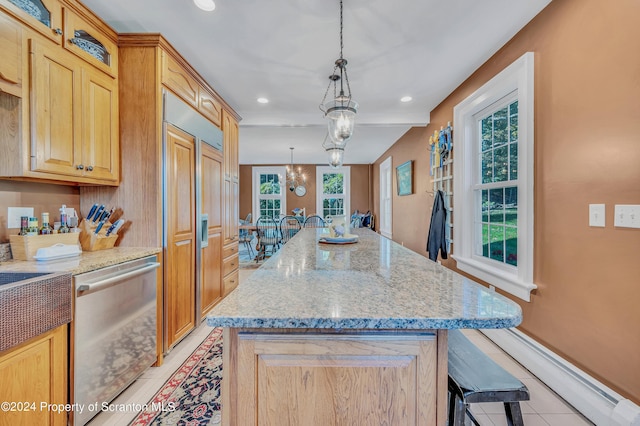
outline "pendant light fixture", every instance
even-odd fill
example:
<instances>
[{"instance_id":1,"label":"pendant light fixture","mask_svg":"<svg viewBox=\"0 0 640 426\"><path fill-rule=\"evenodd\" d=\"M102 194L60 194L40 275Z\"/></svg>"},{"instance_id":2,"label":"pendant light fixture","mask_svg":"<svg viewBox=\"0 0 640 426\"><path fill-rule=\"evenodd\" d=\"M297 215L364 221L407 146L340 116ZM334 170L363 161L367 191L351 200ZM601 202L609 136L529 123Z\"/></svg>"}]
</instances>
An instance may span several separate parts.
<instances>
[{"instance_id":1,"label":"pendant light fixture","mask_svg":"<svg viewBox=\"0 0 640 426\"><path fill-rule=\"evenodd\" d=\"M320 105L320 109L328 120L328 133L331 140L335 146L344 149L348 140L352 137L358 105L351 97L351 92L347 72L347 61L343 56L343 1L340 0L340 57L336 60L332 75L328 76L330 81L324 96ZM327 97L332 86L333 86L333 99L327 101Z\"/></svg>"},{"instance_id":2,"label":"pendant light fixture","mask_svg":"<svg viewBox=\"0 0 640 426\"><path fill-rule=\"evenodd\" d=\"M343 165L345 145L344 144L340 145L335 143L329 139L329 134L327 134L323 143L323 147L328 155L329 166L335 169L339 168Z\"/></svg>"}]
</instances>

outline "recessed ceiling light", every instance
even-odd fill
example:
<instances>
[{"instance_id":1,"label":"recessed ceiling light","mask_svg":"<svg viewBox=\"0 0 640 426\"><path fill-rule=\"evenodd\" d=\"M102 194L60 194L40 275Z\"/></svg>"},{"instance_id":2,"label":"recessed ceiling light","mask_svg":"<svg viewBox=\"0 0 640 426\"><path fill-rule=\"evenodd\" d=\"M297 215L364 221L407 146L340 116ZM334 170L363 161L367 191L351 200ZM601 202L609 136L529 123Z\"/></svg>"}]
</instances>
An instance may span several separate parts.
<instances>
[{"instance_id":1,"label":"recessed ceiling light","mask_svg":"<svg viewBox=\"0 0 640 426\"><path fill-rule=\"evenodd\" d=\"M257 102L262 104L266 104L270 102L269 101L268 99L263 97L259 97L258 99L257 97Z\"/></svg>"},{"instance_id":2,"label":"recessed ceiling light","mask_svg":"<svg viewBox=\"0 0 640 426\"><path fill-rule=\"evenodd\" d=\"M212 0L194 0L195 5L199 8L205 11L212 11L216 8L214 1Z\"/></svg>"},{"instance_id":3,"label":"recessed ceiling light","mask_svg":"<svg viewBox=\"0 0 640 426\"><path fill-rule=\"evenodd\" d=\"M400 101L405 103L408 102L412 101L412 97L410 96L405 96L401 98Z\"/></svg>"}]
</instances>

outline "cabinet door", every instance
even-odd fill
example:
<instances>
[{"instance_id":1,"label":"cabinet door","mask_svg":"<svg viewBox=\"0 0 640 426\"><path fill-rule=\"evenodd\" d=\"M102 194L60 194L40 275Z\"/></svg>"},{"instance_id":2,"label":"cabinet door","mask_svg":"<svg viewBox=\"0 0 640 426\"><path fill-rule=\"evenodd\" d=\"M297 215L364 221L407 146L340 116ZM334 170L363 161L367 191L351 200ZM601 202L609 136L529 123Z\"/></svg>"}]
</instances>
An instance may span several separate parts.
<instances>
[{"instance_id":1,"label":"cabinet door","mask_svg":"<svg viewBox=\"0 0 640 426\"><path fill-rule=\"evenodd\" d=\"M167 157L166 161L167 187L166 191L167 203L167 247L165 283L165 316L167 335L167 348L172 346L195 327L195 273L196 237L195 214L195 141L193 137L168 124L166 132L166 147Z\"/></svg>"},{"instance_id":2,"label":"cabinet door","mask_svg":"<svg viewBox=\"0 0 640 426\"><path fill-rule=\"evenodd\" d=\"M2 59L0 62L0 92L4 92L9 93L15 96L22 97L22 30L19 25L7 16L0 14L0 52L2 52Z\"/></svg>"},{"instance_id":3,"label":"cabinet door","mask_svg":"<svg viewBox=\"0 0 640 426\"><path fill-rule=\"evenodd\" d=\"M0 0L0 9L4 10L22 22L46 37L60 44L62 40L62 6L58 0L23 0L14 3L10 0Z\"/></svg>"},{"instance_id":4,"label":"cabinet door","mask_svg":"<svg viewBox=\"0 0 640 426\"><path fill-rule=\"evenodd\" d=\"M221 126L222 104L216 100L213 95L204 88L200 87L199 96L199 111L207 118L219 127Z\"/></svg>"},{"instance_id":5,"label":"cabinet door","mask_svg":"<svg viewBox=\"0 0 640 426\"><path fill-rule=\"evenodd\" d=\"M231 174L231 178L238 182L239 178L239 129L238 122L232 117L229 122L230 138L230 142L229 140L231 150L230 161Z\"/></svg>"},{"instance_id":6,"label":"cabinet door","mask_svg":"<svg viewBox=\"0 0 640 426\"><path fill-rule=\"evenodd\" d=\"M83 166L81 162L81 117L80 110L81 84L80 69L76 63L63 55L58 48L31 41L30 51L31 55L31 114L32 170L71 176L81 176Z\"/></svg>"},{"instance_id":7,"label":"cabinet door","mask_svg":"<svg viewBox=\"0 0 640 426\"><path fill-rule=\"evenodd\" d=\"M82 70L83 103L82 107L83 119L83 148L82 161L84 165L84 177L100 180L113 181L119 181L119 148L118 119L118 92L117 81L104 73L87 68Z\"/></svg>"},{"instance_id":8,"label":"cabinet door","mask_svg":"<svg viewBox=\"0 0 640 426\"><path fill-rule=\"evenodd\" d=\"M233 158L232 145L232 134L231 130L233 126L232 125L233 117L229 115L226 111L223 111L222 118L223 142L224 166L224 179L230 179L232 175L233 163L232 156Z\"/></svg>"},{"instance_id":9,"label":"cabinet door","mask_svg":"<svg viewBox=\"0 0 640 426\"><path fill-rule=\"evenodd\" d=\"M200 306L201 318L203 318L207 313L222 297L222 280L221 267L222 245L222 156L219 151L205 143L201 143L202 204L202 212L208 215L208 223L206 232L208 245L202 249L201 258Z\"/></svg>"},{"instance_id":10,"label":"cabinet door","mask_svg":"<svg viewBox=\"0 0 640 426\"><path fill-rule=\"evenodd\" d=\"M239 220L238 213L239 180L238 151L238 124L234 117L223 110L223 122L224 144L223 148L224 160L224 197L225 201L224 234L224 243L225 245L236 240L238 233L238 224Z\"/></svg>"},{"instance_id":11,"label":"cabinet door","mask_svg":"<svg viewBox=\"0 0 640 426\"><path fill-rule=\"evenodd\" d=\"M66 412L57 413L53 410L41 409L40 403L63 404L67 403L67 325L56 328L17 347L0 353L0 401L14 402L18 404L27 404L32 403L36 406L23 405L15 410L3 410L0 416L0 425L28 425L63 426L67 424Z\"/></svg>"},{"instance_id":12,"label":"cabinet door","mask_svg":"<svg viewBox=\"0 0 640 426\"><path fill-rule=\"evenodd\" d=\"M443 364L446 377L446 359L439 363L435 334L422 333L386 335L382 333L324 334L293 330L294 334L278 333L240 332L233 329L225 333L225 351L224 355L225 377L232 377L224 386L222 391L223 417L222 424L255 425L304 424L341 425L443 425L445 420L437 418L436 405L438 398L446 398L446 379L443 386L439 388L438 366Z\"/></svg>"},{"instance_id":13,"label":"cabinet door","mask_svg":"<svg viewBox=\"0 0 640 426\"><path fill-rule=\"evenodd\" d=\"M191 77L183 67L172 57L168 53L163 51L162 54L162 83L186 102L195 108L198 108L199 86L195 79Z\"/></svg>"},{"instance_id":14,"label":"cabinet door","mask_svg":"<svg viewBox=\"0 0 640 426\"><path fill-rule=\"evenodd\" d=\"M114 77L117 77L118 65L117 44L102 33L100 29L84 20L70 10L65 8L64 13L65 21L63 46L67 49L75 54L82 59Z\"/></svg>"}]
</instances>

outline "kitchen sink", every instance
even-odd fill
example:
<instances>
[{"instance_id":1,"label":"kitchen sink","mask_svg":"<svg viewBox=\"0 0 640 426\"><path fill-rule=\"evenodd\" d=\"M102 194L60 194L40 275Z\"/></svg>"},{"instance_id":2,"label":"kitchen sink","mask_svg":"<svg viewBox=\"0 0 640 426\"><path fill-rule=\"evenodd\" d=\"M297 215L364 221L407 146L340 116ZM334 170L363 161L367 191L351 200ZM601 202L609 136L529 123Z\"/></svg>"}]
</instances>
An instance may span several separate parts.
<instances>
[{"instance_id":1,"label":"kitchen sink","mask_svg":"<svg viewBox=\"0 0 640 426\"><path fill-rule=\"evenodd\" d=\"M0 272L0 352L18 345L30 339L71 321L72 317L72 278L71 273L13 272Z\"/></svg>"},{"instance_id":2,"label":"kitchen sink","mask_svg":"<svg viewBox=\"0 0 640 426\"><path fill-rule=\"evenodd\" d=\"M14 283L19 282L24 280L28 280L46 275L52 275L49 273L42 273L34 272L36 273L28 272L2 272L0 275L0 286Z\"/></svg>"}]
</instances>

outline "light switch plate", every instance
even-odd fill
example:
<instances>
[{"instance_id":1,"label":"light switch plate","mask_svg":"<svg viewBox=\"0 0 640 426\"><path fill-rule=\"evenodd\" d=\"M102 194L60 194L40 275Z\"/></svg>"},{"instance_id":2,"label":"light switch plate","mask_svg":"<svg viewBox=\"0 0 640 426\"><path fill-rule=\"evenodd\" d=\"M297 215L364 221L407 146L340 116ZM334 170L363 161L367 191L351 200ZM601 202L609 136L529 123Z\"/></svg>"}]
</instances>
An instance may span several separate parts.
<instances>
[{"instance_id":1,"label":"light switch plate","mask_svg":"<svg viewBox=\"0 0 640 426\"><path fill-rule=\"evenodd\" d=\"M640 205L615 205L615 213L614 225L615 227L636 228L640 228Z\"/></svg>"},{"instance_id":2,"label":"light switch plate","mask_svg":"<svg viewBox=\"0 0 640 426\"><path fill-rule=\"evenodd\" d=\"M12 229L19 229L21 224L20 221L21 216L33 217L34 213L34 208L30 207L8 207L7 220L7 228Z\"/></svg>"},{"instance_id":3,"label":"light switch plate","mask_svg":"<svg viewBox=\"0 0 640 426\"><path fill-rule=\"evenodd\" d=\"M594 227L605 227L605 204L589 204L589 226Z\"/></svg>"}]
</instances>

